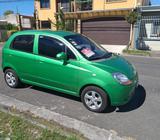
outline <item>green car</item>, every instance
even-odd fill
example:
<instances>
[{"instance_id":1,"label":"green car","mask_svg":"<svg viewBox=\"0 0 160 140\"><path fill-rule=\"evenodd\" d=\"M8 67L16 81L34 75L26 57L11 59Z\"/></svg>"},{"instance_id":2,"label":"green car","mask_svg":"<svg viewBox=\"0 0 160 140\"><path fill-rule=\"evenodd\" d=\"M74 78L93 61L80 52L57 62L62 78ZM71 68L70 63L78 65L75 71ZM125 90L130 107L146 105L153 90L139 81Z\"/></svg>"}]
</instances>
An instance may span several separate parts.
<instances>
[{"instance_id":1,"label":"green car","mask_svg":"<svg viewBox=\"0 0 160 140\"><path fill-rule=\"evenodd\" d=\"M138 84L138 75L133 65L131 64L121 56L108 52L99 45L92 40L82 35L75 33L71 32L59 31L52 31L42 30L37 31L31 30L29 31L22 31L15 33L10 37L6 43L3 48L2 55L2 66L5 80L8 86L12 88L16 88L23 85L24 83L28 84L42 87L58 91L75 96L80 97L85 107L91 111L98 112L103 112L109 105L116 106L127 104L133 95L134 91Z\"/></svg>"}]
</instances>

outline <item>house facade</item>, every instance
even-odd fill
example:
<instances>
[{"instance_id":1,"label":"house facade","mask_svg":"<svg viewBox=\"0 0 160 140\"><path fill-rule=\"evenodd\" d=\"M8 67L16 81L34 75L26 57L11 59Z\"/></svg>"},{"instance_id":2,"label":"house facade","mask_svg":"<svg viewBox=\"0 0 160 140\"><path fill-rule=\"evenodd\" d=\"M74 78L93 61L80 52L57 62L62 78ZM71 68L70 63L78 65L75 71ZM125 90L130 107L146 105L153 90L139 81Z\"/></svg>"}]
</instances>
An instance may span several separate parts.
<instances>
[{"instance_id":1,"label":"house facade","mask_svg":"<svg viewBox=\"0 0 160 140\"><path fill-rule=\"evenodd\" d=\"M160 6L141 6L143 7L139 7L139 13L141 17L137 23L135 27L135 43L134 43L136 48L138 49L149 50L147 49L154 51L160 51Z\"/></svg>"},{"instance_id":2,"label":"house facade","mask_svg":"<svg viewBox=\"0 0 160 140\"><path fill-rule=\"evenodd\" d=\"M74 20L75 22L74 26L75 26L76 31L85 35L86 35L95 40L99 43L103 44L118 45L127 45L129 41L130 37L130 25L126 22L125 17L126 15L138 6L149 5L149 0L38 0L40 1L35 1L35 10L37 19L39 26L39 28L44 29L51 29L55 30L56 28L54 25L56 22L55 14L58 10L58 8L63 7L63 9L65 13L65 18L67 19Z\"/></svg>"},{"instance_id":3,"label":"house facade","mask_svg":"<svg viewBox=\"0 0 160 140\"><path fill-rule=\"evenodd\" d=\"M148 0L93 0L93 10L106 10L115 9L132 8L130 9L137 7L137 6L148 5L150 1Z\"/></svg>"}]
</instances>

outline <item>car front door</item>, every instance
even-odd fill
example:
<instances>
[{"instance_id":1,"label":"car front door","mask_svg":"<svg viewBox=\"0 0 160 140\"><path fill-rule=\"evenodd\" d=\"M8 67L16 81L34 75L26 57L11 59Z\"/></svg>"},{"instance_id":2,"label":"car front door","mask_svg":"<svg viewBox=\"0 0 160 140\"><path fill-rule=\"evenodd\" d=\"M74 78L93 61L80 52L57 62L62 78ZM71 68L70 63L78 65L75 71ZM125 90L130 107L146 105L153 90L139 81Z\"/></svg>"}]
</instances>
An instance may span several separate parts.
<instances>
[{"instance_id":1,"label":"car front door","mask_svg":"<svg viewBox=\"0 0 160 140\"><path fill-rule=\"evenodd\" d=\"M77 86L78 85L77 80L77 70L79 66L79 62L77 61L75 56L69 48L66 49L66 45L61 41L57 39L52 37L44 36L40 35L38 39L38 50L37 63L38 69L37 73L40 80L38 81L42 84L46 86L52 87L61 91L69 92L71 94L76 94ZM67 49L68 60L67 64L64 64L64 62L60 60L57 60L56 57L57 54L62 52L66 52Z\"/></svg>"}]
</instances>

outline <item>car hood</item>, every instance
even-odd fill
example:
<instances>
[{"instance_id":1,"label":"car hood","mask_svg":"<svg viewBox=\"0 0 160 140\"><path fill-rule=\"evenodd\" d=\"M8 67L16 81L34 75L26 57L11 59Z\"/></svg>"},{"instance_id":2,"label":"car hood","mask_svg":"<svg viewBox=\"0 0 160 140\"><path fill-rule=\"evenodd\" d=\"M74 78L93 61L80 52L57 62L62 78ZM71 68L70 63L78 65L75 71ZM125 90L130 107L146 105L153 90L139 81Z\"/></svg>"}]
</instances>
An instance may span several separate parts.
<instances>
[{"instance_id":1,"label":"car hood","mask_svg":"<svg viewBox=\"0 0 160 140\"><path fill-rule=\"evenodd\" d=\"M118 72L125 74L129 79L133 79L136 74L136 71L132 64L129 62L124 58L118 55L113 54L112 57L106 59L102 59L97 61L93 61L93 65L106 71L111 73Z\"/></svg>"}]
</instances>

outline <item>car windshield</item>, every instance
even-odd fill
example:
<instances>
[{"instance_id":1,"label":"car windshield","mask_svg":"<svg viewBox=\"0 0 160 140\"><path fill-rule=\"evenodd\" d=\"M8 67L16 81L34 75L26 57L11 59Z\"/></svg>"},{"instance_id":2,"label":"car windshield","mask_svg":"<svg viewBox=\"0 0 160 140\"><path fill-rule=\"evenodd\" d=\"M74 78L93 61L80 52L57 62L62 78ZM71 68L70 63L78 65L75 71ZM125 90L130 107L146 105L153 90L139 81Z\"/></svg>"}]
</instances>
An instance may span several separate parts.
<instances>
[{"instance_id":1,"label":"car windshield","mask_svg":"<svg viewBox=\"0 0 160 140\"><path fill-rule=\"evenodd\" d=\"M87 60L94 60L107 58L111 57L111 53L108 52L99 45L95 43L95 42L84 36L80 35L71 35L63 37L74 46Z\"/></svg>"}]
</instances>

